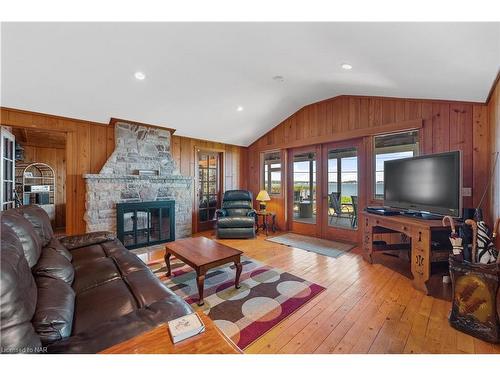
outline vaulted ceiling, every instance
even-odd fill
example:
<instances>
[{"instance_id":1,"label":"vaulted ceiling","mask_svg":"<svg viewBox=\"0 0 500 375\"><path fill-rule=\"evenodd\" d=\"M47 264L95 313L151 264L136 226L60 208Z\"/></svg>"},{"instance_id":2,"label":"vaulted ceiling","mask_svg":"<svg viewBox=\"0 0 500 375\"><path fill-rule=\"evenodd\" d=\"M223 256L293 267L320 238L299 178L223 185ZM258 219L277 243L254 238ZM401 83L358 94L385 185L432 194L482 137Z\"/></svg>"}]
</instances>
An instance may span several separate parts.
<instances>
[{"instance_id":1,"label":"vaulted ceiling","mask_svg":"<svg viewBox=\"0 0 500 375\"><path fill-rule=\"evenodd\" d=\"M113 117L176 128L177 134L246 146L306 104L343 94L455 100L484 102L500 66L500 23L2 23L1 38L1 106L11 107L106 123ZM142 71L147 77L138 81L133 75ZM352 70L341 69L343 62L352 65Z\"/></svg>"}]
</instances>

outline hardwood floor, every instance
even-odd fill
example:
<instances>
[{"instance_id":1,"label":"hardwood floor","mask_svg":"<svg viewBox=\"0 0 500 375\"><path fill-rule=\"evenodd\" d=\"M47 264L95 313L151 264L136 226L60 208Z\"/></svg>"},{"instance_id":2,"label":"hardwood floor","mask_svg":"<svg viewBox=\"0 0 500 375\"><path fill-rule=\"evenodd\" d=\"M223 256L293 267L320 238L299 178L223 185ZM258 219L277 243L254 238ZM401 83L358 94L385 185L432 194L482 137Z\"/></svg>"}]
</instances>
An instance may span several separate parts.
<instances>
[{"instance_id":1,"label":"hardwood floor","mask_svg":"<svg viewBox=\"0 0 500 375\"><path fill-rule=\"evenodd\" d=\"M321 285L327 289L245 349L245 353L495 353L500 354L500 345L493 345L460 332L450 327L447 320L450 302L427 296L413 288L409 279L380 264L369 264L362 259L358 248L336 259L266 241L265 235L260 234L256 239L244 240L219 240L223 243L243 251L246 255ZM146 260L164 256L162 251L141 255ZM198 234L213 238L212 231Z\"/></svg>"}]
</instances>

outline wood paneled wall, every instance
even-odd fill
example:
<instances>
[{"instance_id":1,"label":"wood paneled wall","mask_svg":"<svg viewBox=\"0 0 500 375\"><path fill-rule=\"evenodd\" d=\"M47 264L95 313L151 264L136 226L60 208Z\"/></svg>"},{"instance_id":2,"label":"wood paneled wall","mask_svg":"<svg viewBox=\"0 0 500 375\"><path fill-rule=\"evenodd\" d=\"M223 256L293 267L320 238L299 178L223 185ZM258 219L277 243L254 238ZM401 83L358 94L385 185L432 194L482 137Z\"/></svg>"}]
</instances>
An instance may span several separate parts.
<instances>
[{"instance_id":1,"label":"wood paneled wall","mask_svg":"<svg viewBox=\"0 0 500 375\"><path fill-rule=\"evenodd\" d=\"M114 133L114 127L106 124L67 118L54 115L43 114L8 108L0 108L0 121L2 125L33 129L41 129L66 133L66 233L73 234L85 232L86 226L83 219L85 211L85 182L81 175L89 173L98 173L114 149L115 144ZM188 138L174 135L172 145L173 156L177 163L178 167L183 175L194 176L194 153L195 147L221 149L224 153L224 189L246 188L246 148L231 145Z\"/></svg>"},{"instance_id":2,"label":"wood paneled wall","mask_svg":"<svg viewBox=\"0 0 500 375\"><path fill-rule=\"evenodd\" d=\"M24 162L41 162L50 165L54 170L56 176L55 187L56 191L55 198L55 227L58 229L65 229L66 205L66 152L65 148L56 148L38 147L30 145L24 145Z\"/></svg>"},{"instance_id":3,"label":"wood paneled wall","mask_svg":"<svg viewBox=\"0 0 500 375\"><path fill-rule=\"evenodd\" d=\"M490 97L488 104L489 126L490 152L489 152L491 169L495 160L495 153L500 153L500 81L497 80L496 84ZM500 156L494 172L494 176L490 192L491 206L491 218L495 220L500 217ZM498 234L496 246L500 248L500 234Z\"/></svg>"},{"instance_id":4,"label":"wood paneled wall","mask_svg":"<svg viewBox=\"0 0 500 375\"><path fill-rule=\"evenodd\" d=\"M299 110L256 141L249 148L249 169L248 173L249 189L256 194L261 186L260 165L260 152L359 138L364 138L364 148L360 154L360 158L366 158L368 186L360 187L360 194L366 194L366 203L374 203L371 184L372 178L372 135L421 127L421 152L425 154L461 150L463 154L463 179L464 187L472 187L472 197L464 197L464 206L471 207L478 203L486 182L489 141L488 112L487 105L462 102L352 96L341 96L311 104ZM269 209L275 210L280 228L286 228L284 201L284 196L277 196L268 205ZM482 207L488 212L488 201Z\"/></svg>"},{"instance_id":5,"label":"wood paneled wall","mask_svg":"<svg viewBox=\"0 0 500 375\"><path fill-rule=\"evenodd\" d=\"M85 183L81 175L88 173L97 173L112 150L108 147L110 143L114 149L114 129L104 124L26 111L6 108L1 108L0 121L2 125L33 129L40 129L66 133L66 233L73 234L85 232L85 223L83 219L85 211Z\"/></svg>"}]
</instances>

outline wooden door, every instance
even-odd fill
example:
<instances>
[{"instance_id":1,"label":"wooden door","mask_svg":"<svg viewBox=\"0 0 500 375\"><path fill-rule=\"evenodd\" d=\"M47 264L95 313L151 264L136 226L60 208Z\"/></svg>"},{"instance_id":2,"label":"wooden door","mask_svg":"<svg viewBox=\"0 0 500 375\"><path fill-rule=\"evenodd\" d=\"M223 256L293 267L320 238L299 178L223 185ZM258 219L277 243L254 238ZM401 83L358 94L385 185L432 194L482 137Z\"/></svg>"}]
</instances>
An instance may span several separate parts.
<instances>
[{"instance_id":1,"label":"wooden door","mask_svg":"<svg viewBox=\"0 0 500 375\"><path fill-rule=\"evenodd\" d=\"M320 196L322 196L321 175L322 168L321 153L321 146L313 146L311 147L291 149L289 152L288 163L288 214L289 230L296 233L312 236L321 236L321 220L322 208Z\"/></svg>"},{"instance_id":2,"label":"wooden door","mask_svg":"<svg viewBox=\"0 0 500 375\"><path fill-rule=\"evenodd\" d=\"M321 202L322 207L321 226L321 238L357 242L359 238L360 213L365 204L365 199L364 195L365 183L361 180L364 175L364 161L363 143L361 139L327 144L322 145L322 174L323 178L321 182L323 194Z\"/></svg>"},{"instance_id":3,"label":"wooden door","mask_svg":"<svg viewBox=\"0 0 500 375\"><path fill-rule=\"evenodd\" d=\"M216 223L215 216L216 209L220 208L221 201L222 175L221 167L222 163L222 153L211 151L197 150L197 180L197 217L198 231L213 229Z\"/></svg>"}]
</instances>

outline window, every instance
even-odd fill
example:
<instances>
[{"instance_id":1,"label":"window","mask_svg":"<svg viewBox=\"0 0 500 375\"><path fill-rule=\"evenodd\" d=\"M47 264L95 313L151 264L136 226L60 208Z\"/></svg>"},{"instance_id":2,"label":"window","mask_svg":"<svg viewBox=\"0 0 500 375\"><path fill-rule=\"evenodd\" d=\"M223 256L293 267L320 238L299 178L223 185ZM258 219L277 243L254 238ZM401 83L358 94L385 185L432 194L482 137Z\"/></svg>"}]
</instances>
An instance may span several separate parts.
<instances>
[{"instance_id":1,"label":"window","mask_svg":"<svg viewBox=\"0 0 500 375\"><path fill-rule=\"evenodd\" d=\"M377 136L374 137L375 159L374 190L376 199L383 199L384 195L384 161L407 158L417 156L419 152L419 140L418 131L410 131L408 132L397 133Z\"/></svg>"},{"instance_id":2,"label":"window","mask_svg":"<svg viewBox=\"0 0 500 375\"><path fill-rule=\"evenodd\" d=\"M263 173L264 189L270 194L281 194L281 161L280 152L272 152L270 153L265 153L263 159Z\"/></svg>"}]
</instances>

